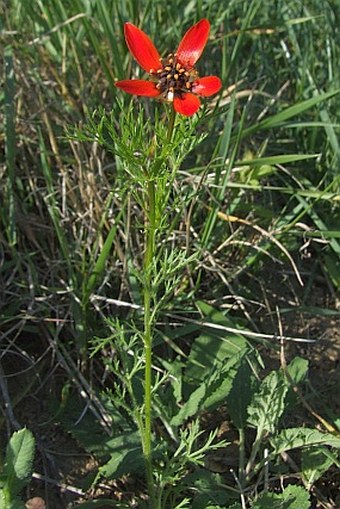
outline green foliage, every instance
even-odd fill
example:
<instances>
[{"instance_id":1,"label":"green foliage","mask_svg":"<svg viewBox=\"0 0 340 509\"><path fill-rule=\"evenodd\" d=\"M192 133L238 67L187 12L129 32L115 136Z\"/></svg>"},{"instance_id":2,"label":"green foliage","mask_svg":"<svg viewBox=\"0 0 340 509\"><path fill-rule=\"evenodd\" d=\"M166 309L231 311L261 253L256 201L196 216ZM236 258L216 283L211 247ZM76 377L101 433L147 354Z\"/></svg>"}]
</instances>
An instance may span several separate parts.
<instances>
[{"instance_id":1,"label":"green foliage","mask_svg":"<svg viewBox=\"0 0 340 509\"><path fill-rule=\"evenodd\" d=\"M5 13L0 18L0 44L4 49L3 88L0 99L5 125L0 137L0 231L0 288L1 356L5 354L4 367L17 365L17 351L34 367L37 353L54 354L51 363L65 370L65 384L87 400L71 396L54 415L101 463L97 479L131 473L142 492L144 480L139 435L143 405L143 290L148 275L144 270L145 193L140 191L148 178L157 188L155 210L158 222L155 241L154 282L150 294L154 309L155 354L152 367L154 432L156 483L162 494L163 508L239 508L239 485L201 467L205 454L221 442L213 429L227 420L237 451L235 472L249 507L308 507L307 492L298 486L287 486L282 493L263 493L253 503L256 487L272 467L282 468L280 454L295 450L301 453L301 475L308 489L338 460L339 436L315 430L309 415L307 429L289 421L293 408L301 403L292 385L302 390L309 362L296 357L287 368L261 374L263 347L276 347L277 327L273 310L277 308L285 326L313 332L316 317L332 320L340 316L332 302L340 285L339 258L339 122L340 94L338 14L333 1L305 0L207 2L86 0L44 2L0 1ZM143 76L128 53L123 35L123 23L129 20L147 31L163 54L175 49L182 32L202 16L212 21L208 53L197 63L201 75L219 74L224 81L221 95L206 103L194 119L178 118L171 143L165 143L170 117L165 106L145 98L133 98L116 90L115 80ZM27 433L14 438L0 480L15 493L9 504L2 484L0 504L23 508L18 491L29 482L31 449ZM84 502L81 507L128 506L132 504L96 500ZM33 390L34 376L28 385L20 367L10 378ZM103 419L112 424L112 438L103 433ZM9 397L15 412L18 396L9 386ZM294 279L299 271L305 285L298 289ZM212 425L204 434L203 422Z\"/></svg>"},{"instance_id":2,"label":"green foliage","mask_svg":"<svg viewBox=\"0 0 340 509\"><path fill-rule=\"evenodd\" d=\"M325 447L319 446L313 446L315 447L307 448L302 450L302 473L305 484L309 490L315 482L335 463L339 469L339 462L337 458L338 454L333 454L330 450Z\"/></svg>"},{"instance_id":3,"label":"green foliage","mask_svg":"<svg viewBox=\"0 0 340 509\"><path fill-rule=\"evenodd\" d=\"M194 487L197 492L192 503L192 509L204 509L209 506L216 507L225 507L229 500L229 494L223 485L222 477L218 474L212 473L205 469L201 469L190 475L185 480L187 484Z\"/></svg>"},{"instance_id":4,"label":"green foliage","mask_svg":"<svg viewBox=\"0 0 340 509\"><path fill-rule=\"evenodd\" d=\"M19 495L22 490L29 482L31 478L35 449L35 440L32 433L25 428L13 433L7 445L4 466L0 474L0 495L1 509L24 509L24 505L20 500Z\"/></svg>"},{"instance_id":5,"label":"green foliage","mask_svg":"<svg viewBox=\"0 0 340 509\"><path fill-rule=\"evenodd\" d=\"M99 468L98 474L95 482L101 478L112 479L121 477L125 474L136 474L144 469L144 460L140 440L138 433L128 432L118 435L114 438L107 441L105 446L110 455L110 459L105 464Z\"/></svg>"},{"instance_id":6,"label":"green foliage","mask_svg":"<svg viewBox=\"0 0 340 509\"><path fill-rule=\"evenodd\" d=\"M288 385L285 381L284 374L280 371L272 371L261 383L258 390L253 397L251 403L248 408L248 423L256 427L259 435L266 432L272 433L276 430L279 420L283 413L285 408L285 399L288 389Z\"/></svg>"},{"instance_id":7,"label":"green foliage","mask_svg":"<svg viewBox=\"0 0 340 509\"><path fill-rule=\"evenodd\" d=\"M314 429L304 428L288 428L279 432L276 436L271 439L271 444L273 448L273 454L277 455L283 452L300 447L306 447L323 445L339 448L340 446L340 437L337 436L330 433L323 433Z\"/></svg>"},{"instance_id":8,"label":"green foliage","mask_svg":"<svg viewBox=\"0 0 340 509\"><path fill-rule=\"evenodd\" d=\"M267 493L262 494L251 507L253 509L310 509L310 497L308 491L301 487L296 485L288 485L281 494Z\"/></svg>"},{"instance_id":9,"label":"green foliage","mask_svg":"<svg viewBox=\"0 0 340 509\"><path fill-rule=\"evenodd\" d=\"M244 355L240 360L237 371L232 383L232 387L227 397L228 411L234 426L238 429L245 428L246 426L248 414L248 409L250 406L252 395L254 393L255 381L254 373L248 357Z\"/></svg>"}]
</instances>

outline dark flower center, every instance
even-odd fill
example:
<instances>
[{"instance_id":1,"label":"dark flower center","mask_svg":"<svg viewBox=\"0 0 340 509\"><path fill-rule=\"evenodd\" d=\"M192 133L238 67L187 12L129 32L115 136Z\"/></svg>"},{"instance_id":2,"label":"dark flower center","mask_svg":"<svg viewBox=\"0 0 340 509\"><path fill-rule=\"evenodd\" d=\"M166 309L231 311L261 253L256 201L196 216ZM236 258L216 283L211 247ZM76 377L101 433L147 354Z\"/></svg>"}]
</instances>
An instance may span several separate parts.
<instances>
[{"instance_id":1,"label":"dark flower center","mask_svg":"<svg viewBox=\"0 0 340 509\"><path fill-rule=\"evenodd\" d=\"M198 72L193 68L187 69L178 62L175 54L169 54L167 58L161 60L161 67L155 71L151 71L151 75L153 79L157 80L156 88L158 89L165 100L172 102L175 97L181 97L185 92L190 92L194 84L198 78Z\"/></svg>"}]
</instances>

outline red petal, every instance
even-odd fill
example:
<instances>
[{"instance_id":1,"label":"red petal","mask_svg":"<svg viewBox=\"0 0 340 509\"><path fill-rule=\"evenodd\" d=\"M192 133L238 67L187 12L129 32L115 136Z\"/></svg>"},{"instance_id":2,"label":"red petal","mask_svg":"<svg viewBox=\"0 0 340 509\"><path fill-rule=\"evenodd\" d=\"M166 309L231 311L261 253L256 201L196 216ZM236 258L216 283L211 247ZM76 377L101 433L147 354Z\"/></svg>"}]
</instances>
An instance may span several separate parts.
<instances>
[{"instance_id":1,"label":"red petal","mask_svg":"<svg viewBox=\"0 0 340 509\"><path fill-rule=\"evenodd\" d=\"M196 94L200 95L201 96L210 96L216 93L221 89L222 83L220 79L216 76L209 76L198 79L197 84L192 87L192 91Z\"/></svg>"},{"instance_id":2,"label":"red petal","mask_svg":"<svg viewBox=\"0 0 340 509\"><path fill-rule=\"evenodd\" d=\"M177 50L177 57L179 61L182 65L186 67L190 67L194 66L197 61L200 57L203 51L208 39L210 28L210 24L207 19L203 19L188 30L182 39Z\"/></svg>"},{"instance_id":3,"label":"red petal","mask_svg":"<svg viewBox=\"0 0 340 509\"><path fill-rule=\"evenodd\" d=\"M161 67L160 58L158 51L149 37L141 30L131 23L125 23L124 28L125 38L128 48L135 59L142 68L149 73L152 69L156 71L157 69Z\"/></svg>"},{"instance_id":4,"label":"red petal","mask_svg":"<svg viewBox=\"0 0 340 509\"><path fill-rule=\"evenodd\" d=\"M173 102L175 111L180 114L188 116L192 116L199 109L200 105L200 101L198 97L190 93L186 93L183 97L175 97Z\"/></svg>"},{"instance_id":5,"label":"red petal","mask_svg":"<svg viewBox=\"0 0 340 509\"><path fill-rule=\"evenodd\" d=\"M115 83L115 86L121 89L130 94L142 96L155 97L159 95L160 93L158 89L156 89L155 84L151 82L143 80L123 80Z\"/></svg>"}]
</instances>

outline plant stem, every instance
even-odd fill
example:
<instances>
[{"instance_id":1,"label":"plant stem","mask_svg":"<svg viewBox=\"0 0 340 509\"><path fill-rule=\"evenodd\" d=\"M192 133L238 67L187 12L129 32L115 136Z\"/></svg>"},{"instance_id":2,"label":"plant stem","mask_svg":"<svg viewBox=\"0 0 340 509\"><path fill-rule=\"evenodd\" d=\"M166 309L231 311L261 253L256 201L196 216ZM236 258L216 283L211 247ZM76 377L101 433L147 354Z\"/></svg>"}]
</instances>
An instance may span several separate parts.
<instances>
[{"instance_id":1,"label":"plant stem","mask_svg":"<svg viewBox=\"0 0 340 509\"><path fill-rule=\"evenodd\" d=\"M237 431L239 431L239 469L238 473L239 481L242 487L243 487L244 482L244 478L245 472L244 473L245 463L245 433L243 428L241 428Z\"/></svg>"},{"instance_id":2,"label":"plant stem","mask_svg":"<svg viewBox=\"0 0 340 509\"><path fill-rule=\"evenodd\" d=\"M145 280L144 289L144 348L145 352L144 393L144 434L143 445L146 468L148 488L151 509L155 508L155 494L152 469L152 449L151 444L152 432L151 425L152 421L151 416L152 384L152 343L153 325L151 305L152 301L153 262L155 247L156 207L155 206L155 182L153 179L148 181L147 186L147 219L148 223L146 226L146 247L144 263L144 276Z\"/></svg>"},{"instance_id":3,"label":"plant stem","mask_svg":"<svg viewBox=\"0 0 340 509\"><path fill-rule=\"evenodd\" d=\"M150 509L160 509L161 503L156 496L153 476L152 461L152 417L151 413L152 403L152 349L154 322L154 316L152 306L152 302L155 296L153 285L155 270L154 262L155 248L155 240L157 224L156 209L156 194L155 175L148 176L146 191L146 198L147 202L145 207L146 213L145 245L144 270L144 348L145 360L144 383L144 420L142 432L143 451L145 460L149 498L149 505ZM170 144L174 128L176 113L173 109L171 111L167 135L167 140Z\"/></svg>"},{"instance_id":4,"label":"plant stem","mask_svg":"<svg viewBox=\"0 0 340 509\"><path fill-rule=\"evenodd\" d=\"M176 111L172 108L171 110L167 136L168 142L171 142L172 135L173 133L176 116Z\"/></svg>"}]
</instances>

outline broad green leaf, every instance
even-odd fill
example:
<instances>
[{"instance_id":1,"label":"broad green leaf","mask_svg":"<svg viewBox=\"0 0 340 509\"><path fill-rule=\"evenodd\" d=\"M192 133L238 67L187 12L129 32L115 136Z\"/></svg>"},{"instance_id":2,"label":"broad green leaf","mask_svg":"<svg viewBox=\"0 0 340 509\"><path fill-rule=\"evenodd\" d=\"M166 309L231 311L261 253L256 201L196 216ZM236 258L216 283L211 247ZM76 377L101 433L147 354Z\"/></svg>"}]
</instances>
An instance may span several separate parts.
<instances>
[{"instance_id":1,"label":"broad green leaf","mask_svg":"<svg viewBox=\"0 0 340 509\"><path fill-rule=\"evenodd\" d=\"M140 436L136 431L131 433L124 433L110 440L110 457L109 461L100 467L98 473L98 478L104 477L107 479L111 479L116 478L128 473L135 473L144 469L144 460L140 440Z\"/></svg>"},{"instance_id":2,"label":"broad green leaf","mask_svg":"<svg viewBox=\"0 0 340 509\"><path fill-rule=\"evenodd\" d=\"M229 493L222 485L221 476L208 470L202 468L197 470L185 478L185 484L192 489L193 487L196 494L191 505L191 509L206 509L209 507L215 507L219 508L226 507L229 500Z\"/></svg>"},{"instance_id":3,"label":"broad green leaf","mask_svg":"<svg viewBox=\"0 0 340 509\"><path fill-rule=\"evenodd\" d=\"M247 351L248 350L244 350L228 360L222 368L224 369L216 370L207 385L205 398L202 405L202 409L209 411L212 411L220 405L226 403L226 399L232 387L234 379L240 366L240 361Z\"/></svg>"},{"instance_id":4,"label":"broad green leaf","mask_svg":"<svg viewBox=\"0 0 340 509\"><path fill-rule=\"evenodd\" d=\"M7 446L6 453L4 471L4 476L6 479L6 485L12 495L17 494L28 482L31 476L35 449L35 440L31 431L25 428L24 428L12 434Z\"/></svg>"},{"instance_id":5,"label":"broad green leaf","mask_svg":"<svg viewBox=\"0 0 340 509\"><path fill-rule=\"evenodd\" d=\"M185 381L189 384L196 384L207 378L215 367L217 369L228 359L238 353L245 344L244 338L235 334L229 334L224 337L213 333L204 333L197 337L193 342L185 371Z\"/></svg>"},{"instance_id":6,"label":"broad green leaf","mask_svg":"<svg viewBox=\"0 0 340 509\"><path fill-rule=\"evenodd\" d=\"M305 379L308 372L308 360L299 357L295 357L291 362L287 368L288 373L290 376L293 382L297 385ZM286 408L295 403L297 396L293 389L289 380L287 380L288 386L289 384L289 389L287 393L285 402L286 404Z\"/></svg>"},{"instance_id":7,"label":"broad green leaf","mask_svg":"<svg viewBox=\"0 0 340 509\"><path fill-rule=\"evenodd\" d=\"M314 429L304 428L289 428L284 430L283 430L276 436L270 439L273 449L274 448L273 454L278 455L286 451L300 447L319 445L328 445L328 446L340 448L340 437L329 433L323 433Z\"/></svg>"},{"instance_id":8,"label":"broad green leaf","mask_svg":"<svg viewBox=\"0 0 340 509\"><path fill-rule=\"evenodd\" d=\"M330 455L330 451L325 447L317 447L317 446L302 450L302 475L309 489L329 468L334 462L334 458Z\"/></svg>"},{"instance_id":9,"label":"broad green leaf","mask_svg":"<svg viewBox=\"0 0 340 509\"><path fill-rule=\"evenodd\" d=\"M197 389L192 392L188 399L182 407L178 414L173 417L170 423L175 426L179 426L181 424L187 419L197 414L197 412L203 407L202 402L205 396L207 388L206 387L206 383L202 382Z\"/></svg>"},{"instance_id":10,"label":"broad green leaf","mask_svg":"<svg viewBox=\"0 0 340 509\"><path fill-rule=\"evenodd\" d=\"M284 378L282 371L272 371L261 383L257 392L253 397L251 403L248 408L248 423L256 427L259 433L266 431L271 433L275 432L279 420L283 413L285 406L285 398L288 390L288 386Z\"/></svg>"},{"instance_id":11,"label":"broad green leaf","mask_svg":"<svg viewBox=\"0 0 340 509\"><path fill-rule=\"evenodd\" d=\"M187 419L194 416L201 410L212 411L220 405L226 403L226 399L232 387L233 380L237 373L242 357L249 351L246 349L236 354L225 362L223 366L216 367L212 366L209 374L189 396L187 401L184 404L178 414L173 417L170 423L176 426L181 424Z\"/></svg>"},{"instance_id":12,"label":"broad green leaf","mask_svg":"<svg viewBox=\"0 0 340 509\"><path fill-rule=\"evenodd\" d=\"M222 331L217 331L209 330L196 338L193 342L189 356L185 374L186 380L194 384L201 383L206 377L210 375L212 368L220 366L224 364L225 360L236 354L246 346L246 341L241 334L233 334ZM214 325L230 326L235 327L227 316L214 308L205 302L199 301L197 305L204 316L203 323Z\"/></svg>"},{"instance_id":13,"label":"broad green leaf","mask_svg":"<svg viewBox=\"0 0 340 509\"><path fill-rule=\"evenodd\" d=\"M245 427L247 419L247 409L250 403L253 392L254 375L250 365L248 357L243 356L238 367L237 372L232 382L232 386L227 398L228 412L232 420L235 427L239 429Z\"/></svg>"},{"instance_id":14,"label":"broad green leaf","mask_svg":"<svg viewBox=\"0 0 340 509\"><path fill-rule=\"evenodd\" d=\"M305 378L307 374L308 370L308 364L309 364L308 360L300 357L295 357L290 363L287 367L287 370L290 376L296 384L298 384L302 382Z\"/></svg>"}]
</instances>

